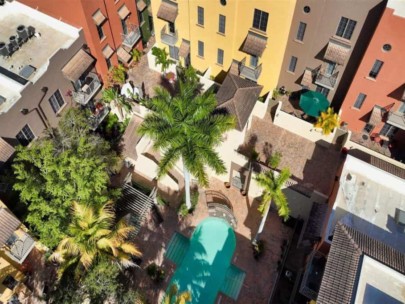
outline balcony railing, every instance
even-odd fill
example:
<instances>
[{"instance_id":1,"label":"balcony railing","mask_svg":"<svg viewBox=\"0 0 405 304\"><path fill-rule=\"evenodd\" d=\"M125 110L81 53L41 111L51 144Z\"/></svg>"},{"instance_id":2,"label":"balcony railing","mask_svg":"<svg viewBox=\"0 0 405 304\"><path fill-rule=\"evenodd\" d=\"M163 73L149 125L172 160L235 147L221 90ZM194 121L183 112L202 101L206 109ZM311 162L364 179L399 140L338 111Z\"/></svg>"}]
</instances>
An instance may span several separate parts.
<instances>
[{"instance_id":1,"label":"balcony railing","mask_svg":"<svg viewBox=\"0 0 405 304\"><path fill-rule=\"evenodd\" d=\"M334 89L336 82L337 82L338 72L333 73L335 74L330 75L326 73L325 72L320 66L317 70L315 81L316 84L327 88L330 89Z\"/></svg>"},{"instance_id":2,"label":"balcony railing","mask_svg":"<svg viewBox=\"0 0 405 304\"><path fill-rule=\"evenodd\" d=\"M25 232L19 229L18 234L14 234L14 238L12 242L13 243L8 244L8 249L7 253L11 258L19 263L23 263L26 258L33 248L35 244L35 241Z\"/></svg>"},{"instance_id":3,"label":"balcony railing","mask_svg":"<svg viewBox=\"0 0 405 304\"><path fill-rule=\"evenodd\" d=\"M121 43L131 48L132 48L141 37L141 33L139 27L131 24L127 26L128 31L127 34L121 34L123 42Z\"/></svg>"},{"instance_id":4,"label":"balcony railing","mask_svg":"<svg viewBox=\"0 0 405 304\"><path fill-rule=\"evenodd\" d=\"M405 130L405 113L390 111L388 116L387 123L388 123L403 130Z\"/></svg>"},{"instance_id":5,"label":"balcony railing","mask_svg":"<svg viewBox=\"0 0 405 304\"><path fill-rule=\"evenodd\" d=\"M99 110L95 110L98 112L93 114L93 115L89 117L89 123L91 130L95 131L110 111L109 107L105 106L101 109Z\"/></svg>"},{"instance_id":6,"label":"balcony railing","mask_svg":"<svg viewBox=\"0 0 405 304\"><path fill-rule=\"evenodd\" d=\"M166 25L162 28L161 33L161 41L166 44L170 45L174 45L177 43L178 39L178 34L176 29L175 32L176 33L172 33L167 30L167 26Z\"/></svg>"},{"instance_id":7,"label":"balcony railing","mask_svg":"<svg viewBox=\"0 0 405 304\"><path fill-rule=\"evenodd\" d=\"M72 92L72 96L74 100L74 101L82 105L86 105L89 101L101 87L101 83L98 77L95 73L89 73L85 80L84 84L81 89L76 92Z\"/></svg>"},{"instance_id":8,"label":"balcony railing","mask_svg":"<svg viewBox=\"0 0 405 304\"><path fill-rule=\"evenodd\" d=\"M240 62L239 67L239 74L244 77L253 81L257 82L262 70L262 64L261 64L255 68L247 66L246 63L246 58L245 58Z\"/></svg>"}]
</instances>

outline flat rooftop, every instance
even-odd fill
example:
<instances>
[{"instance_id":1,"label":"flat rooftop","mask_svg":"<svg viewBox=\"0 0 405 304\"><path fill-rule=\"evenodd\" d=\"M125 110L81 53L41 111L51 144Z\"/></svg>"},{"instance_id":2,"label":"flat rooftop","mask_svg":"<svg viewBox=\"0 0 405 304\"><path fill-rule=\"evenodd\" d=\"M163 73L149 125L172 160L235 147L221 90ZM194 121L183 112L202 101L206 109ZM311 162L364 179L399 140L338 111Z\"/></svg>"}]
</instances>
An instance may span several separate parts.
<instances>
[{"instance_id":1,"label":"flat rooftop","mask_svg":"<svg viewBox=\"0 0 405 304\"><path fill-rule=\"evenodd\" d=\"M27 6L15 1L10 3L6 1L0 10L0 20L1 26L0 37L0 41L8 45L12 36L18 37L17 28L21 25L35 29L35 34L26 42L21 43L18 49L14 51L11 55L7 57L0 55L0 82L3 86L0 85L0 95L7 99L5 102L0 103L0 113L8 110L19 97L20 93L28 82L35 83L46 71L48 67L50 59L61 49L68 49L79 36L79 29L73 27Z\"/></svg>"},{"instance_id":2,"label":"flat rooftop","mask_svg":"<svg viewBox=\"0 0 405 304\"><path fill-rule=\"evenodd\" d=\"M358 159L348 155L342 171L339 183L339 189L329 221L328 230L328 236L333 234L333 230L336 224L339 220L343 223L349 226L397 249L402 252L405 252L405 237L404 228L399 225L395 222L396 211L397 209L405 211L405 180L384 171Z\"/></svg>"},{"instance_id":3,"label":"flat rooftop","mask_svg":"<svg viewBox=\"0 0 405 304\"><path fill-rule=\"evenodd\" d=\"M387 304L398 304L405 303L405 295L404 291L405 281L405 276L399 272L368 256L364 256L362 261L356 295L354 303L359 304L365 303L370 304L378 304L382 303Z\"/></svg>"}]
</instances>

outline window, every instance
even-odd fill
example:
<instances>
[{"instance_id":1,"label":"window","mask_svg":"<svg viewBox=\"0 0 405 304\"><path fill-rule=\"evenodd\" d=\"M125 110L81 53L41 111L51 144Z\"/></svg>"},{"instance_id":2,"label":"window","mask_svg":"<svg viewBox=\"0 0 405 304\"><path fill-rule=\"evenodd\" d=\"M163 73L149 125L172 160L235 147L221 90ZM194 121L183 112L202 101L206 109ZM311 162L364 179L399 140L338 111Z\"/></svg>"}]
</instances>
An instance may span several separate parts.
<instances>
[{"instance_id":1,"label":"window","mask_svg":"<svg viewBox=\"0 0 405 304\"><path fill-rule=\"evenodd\" d=\"M375 79L378 75L380 71L383 64L383 62L379 60L376 60L369 74L369 78L370 77Z\"/></svg>"},{"instance_id":2,"label":"window","mask_svg":"<svg viewBox=\"0 0 405 304\"><path fill-rule=\"evenodd\" d=\"M402 103L398 110L399 113L405 113L405 102L402 102Z\"/></svg>"},{"instance_id":3,"label":"window","mask_svg":"<svg viewBox=\"0 0 405 304\"><path fill-rule=\"evenodd\" d=\"M318 92L322 94L326 97L328 96L330 90L321 86L318 85L316 88L316 92Z\"/></svg>"},{"instance_id":4,"label":"window","mask_svg":"<svg viewBox=\"0 0 405 304\"><path fill-rule=\"evenodd\" d=\"M18 281L14 279L15 278L10 275L7 275L3 281L2 284L3 285L9 289L13 290L16 286L18 283Z\"/></svg>"},{"instance_id":5,"label":"window","mask_svg":"<svg viewBox=\"0 0 405 304\"><path fill-rule=\"evenodd\" d=\"M172 22L170 22L168 23L169 27L169 33L175 34L175 24Z\"/></svg>"},{"instance_id":6,"label":"window","mask_svg":"<svg viewBox=\"0 0 405 304\"><path fill-rule=\"evenodd\" d=\"M106 36L105 35L103 31L101 23L100 25L97 25L97 31L100 39L102 39Z\"/></svg>"},{"instance_id":7,"label":"window","mask_svg":"<svg viewBox=\"0 0 405 304\"><path fill-rule=\"evenodd\" d=\"M254 13L253 28L260 30L265 32L267 30L267 26L269 14L266 12L256 9L255 8Z\"/></svg>"},{"instance_id":8,"label":"window","mask_svg":"<svg viewBox=\"0 0 405 304\"><path fill-rule=\"evenodd\" d=\"M365 94L361 93L360 93L357 98L354 104L354 108L359 109L361 108L365 100L366 96Z\"/></svg>"},{"instance_id":9,"label":"window","mask_svg":"<svg viewBox=\"0 0 405 304\"><path fill-rule=\"evenodd\" d=\"M385 136L389 138L397 131L397 129L396 127L391 125L387 123L385 123L379 134L383 136Z\"/></svg>"},{"instance_id":10,"label":"window","mask_svg":"<svg viewBox=\"0 0 405 304\"><path fill-rule=\"evenodd\" d=\"M198 41L198 56L203 57L204 57L204 42L200 41Z\"/></svg>"},{"instance_id":11,"label":"window","mask_svg":"<svg viewBox=\"0 0 405 304\"><path fill-rule=\"evenodd\" d=\"M336 32L336 36L342 37L342 38L350 40L357 22L353 20L343 17L342 16L338 27L338 28Z\"/></svg>"},{"instance_id":12,"label":"window","mask_svg":"<svg viewBox=\"0 0 405 304\"><path fill-rule=\"evenodd\" d=\"M303 10L305 14L306 12L306 14L310 13L311 10L309 6L304 6Z\"/></svg>"},{"instance_id":13,"label":"window","mask_svg":"<svg viewBox=\"0 0 405 304\"><path fill-rule=\"evenodd\" d=\"M170 57L176 60L179 60L179 48L174 46L169 45L169 51Z\"/></svg>"},{"instance_id":14,"label":"window","mask_svg":"<svg viewBox=\"0 0 405 304\"><path fill-rule=\"evenodd\" d=\"M306 23L300 22L299 25L296 37L296 40L301 41L303 41L306 28Z\"/></svg>"},{"instance_id":15,"label":"window","mask_svg":"<svg viewBox=\"0 0 405 304\"><path fill-rule=\"evenodd\" d=\"M123 31L124 34L126 35L128 32L127 21L126 23L127 18L123 19L121 19L121 24Z\"/></svg>"},{"instance_id":16,"label":"window","mask_svg":"<svg viewBox=\"0 0 405 304\"><path fill-rule=\"evenodd\" d=\"M198 6L198 25L204 26L204 8Z\"/></svg>"},{"instance_id":17,"label":"window","mask_svg":"<svg viewBox=\"0 0 405 304\"><path fill-rule=\"evenodd\" d=\"M224 15L219 15L219 33L225 34L226 18Z\"/></svg>"},{"instance_id":18,"label":"window","mask_svg":"<svg viewBox=\"0 0 405 304\"><path fill-rule=\"evenodd\" d=\"M111 69L112 65L110 58L106 58L106 62L108 69Z\"/></svg>"},{"instance_id":19,"label":"window","mask_svg":"<svg viewBox=\"0 0 405 304\"><path fill-rule=\"evenodd\" d=\"M370 134L374 128L374 125L367 123L366 124L364 128L363 127L363 132L365 133Z\"/></svg>"},{"instance_id":20,"label":"window","mask_svg":"<svg viewBox=\"0 0 405 304\"><path fill-rule=\"evenodd\" d=\"M21 145L26 146L35 138L35 136L32 131L28 125L25 125L22 129L16 136L17 139Z\"/></svg>"},{"instance_id":21,"label":"window","mask_svg":"<svg viewBox=\"0 0 405 304\"><path fill-rule=\"evenodd\" d=\"M218 49L217 56L217 63L221 65L223 65L224 55L224 51L222 49Z\"/></svg>"},{"instance_id":22,"label":"window","mask_svg":"<svg viewBox=\"0 0 405 304\"><path fill-rule=\"evenodd\" d=\"M326 62L325 71L326 72L324 72L326 76L331 76L333 73L335 69L336 65L335 63L330 62Z\"/></svg>"},{"instance_id":23,"label":"window","mask_svg":"<svg viewBox=\"0 0 405 304\"><path fill-rule=\"evenodd\" d=\"M253 55L251 55L250 60L250 66L254 68L256 68L258 64L258 57Z\"/></svg>"},{"instance_id":24,"label":"window","mask_svg":"<svg viewBox=\"0 0 405 304\"><path fill-rule=\"evenodd\" d=\"M297 61L297 57L293 56L292 56L290 60L289 67L288 66L288 71L293 72L295 72Z\"/></svg>"},{"instance_id":25,"label":"window","mask_svg":"<svg viewBox=\"0 0 405 304\"><path fill-rule=\"evenodd\" d=\"M65 103L59 90L57 90L49 99L50 104L55 114L56 113L60 110L60 109Z\"/></svg>"}]
</instances>

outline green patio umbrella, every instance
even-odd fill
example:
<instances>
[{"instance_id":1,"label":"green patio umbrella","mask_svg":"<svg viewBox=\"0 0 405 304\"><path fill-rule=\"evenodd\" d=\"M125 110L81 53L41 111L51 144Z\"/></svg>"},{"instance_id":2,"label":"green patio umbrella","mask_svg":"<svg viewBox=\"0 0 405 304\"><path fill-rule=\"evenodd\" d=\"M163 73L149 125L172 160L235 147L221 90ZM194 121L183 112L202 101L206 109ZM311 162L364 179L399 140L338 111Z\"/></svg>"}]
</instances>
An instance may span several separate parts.
<instances>
[{"instance_id":1,"label":"green patio umbrella","mask_svg":"<svg viewBox=\"0 0 405 304\"><path fill-rule=\"evenodd\" d=\"M321 114L319 113L326 111L329 106L329 102L325 96L321 93L313 91L308 91L306 92L301 94L300 99L299 105L304 112L306 114L313 117L317 117Z\"/></svg>"}]
</instances>

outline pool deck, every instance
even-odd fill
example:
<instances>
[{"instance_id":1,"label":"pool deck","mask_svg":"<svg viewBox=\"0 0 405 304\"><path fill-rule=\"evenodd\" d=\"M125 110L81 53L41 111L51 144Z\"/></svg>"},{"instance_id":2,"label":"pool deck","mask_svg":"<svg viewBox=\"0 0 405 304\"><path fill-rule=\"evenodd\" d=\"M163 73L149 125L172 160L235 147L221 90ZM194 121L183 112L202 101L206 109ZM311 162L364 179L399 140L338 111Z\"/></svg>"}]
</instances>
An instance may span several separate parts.
<instances>
[{"instance_id":1,"label":"pool deck","mask_svg":"<svg viewBox=\"0 0 405 304\"><path fill-rule=\"evenodd\" d=\"M242 196L236 189L226 189L220 180L211 179L209 190L220 191L227 196L233 205L234 213L238 221L238 225L235 231L236 239L236 249L231 262L247 273L237 303L249 303L256 304L267 303L277 277L277 263L280 259L282 253L281 248L284 240L290 239L293 233L292 229L283 224L276 212L270 212L261 238L265 241L265 250L263 255L258 261L253 258L251 246L251 239L255 234L262 218L257 210L258 202L250 198ZM156 226L151 216L147 219L135 240L137 245L143 253L143 260L140 266L144 269L153 262L163 266L167 275L163 283L155 284L142 269L134 269L134 285L144 292L150 303L159 303L175 270L175 265L163 257L171 237L176 231L190 237L195 227L208 216L208 210L205 199L204 190L200 190L200 196L199 203L193 215L182 218L178 217L174 207L162 207L161 211L164 221L160 226ZM223 295L219 295L222 303L236 303L232 300Z\"/></svg>"}]
</instances>

